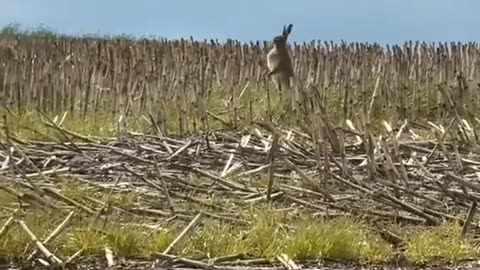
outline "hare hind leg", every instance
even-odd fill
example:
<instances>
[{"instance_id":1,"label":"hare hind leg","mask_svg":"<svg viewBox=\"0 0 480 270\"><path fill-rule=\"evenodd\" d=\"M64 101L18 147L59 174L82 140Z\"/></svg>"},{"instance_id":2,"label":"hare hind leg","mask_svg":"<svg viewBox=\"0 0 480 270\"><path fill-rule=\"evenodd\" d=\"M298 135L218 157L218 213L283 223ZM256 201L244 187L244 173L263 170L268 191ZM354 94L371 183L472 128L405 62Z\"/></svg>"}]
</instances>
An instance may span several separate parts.
<instances>
[{"instance_id":1,"label":"hare hind leg","mask_svg":"<svg viewBox=\"0 0 480 270\"><path fill-rule=\"evenodd\" d=\"M276 87L278 92L279 98L279 103L282 104L283 102L284 95L283 90L282 83L279 77L280 76L275 76L275 79L274 79Z\"/></svg>"},{"instance_id":2,"label":"hare hind leg","mask_svg":"<svg viewBox=\"0 0 480 270\"><path fill-rule=\"evenodd\" d=\"M284 108L286 112L290 112L296 108L295 104L296 96L290 80L290 78L282 78L280 85L281 85L282 91L284 95L284 102L282 102L283 108Z\"/></svg>"}]
</instances>

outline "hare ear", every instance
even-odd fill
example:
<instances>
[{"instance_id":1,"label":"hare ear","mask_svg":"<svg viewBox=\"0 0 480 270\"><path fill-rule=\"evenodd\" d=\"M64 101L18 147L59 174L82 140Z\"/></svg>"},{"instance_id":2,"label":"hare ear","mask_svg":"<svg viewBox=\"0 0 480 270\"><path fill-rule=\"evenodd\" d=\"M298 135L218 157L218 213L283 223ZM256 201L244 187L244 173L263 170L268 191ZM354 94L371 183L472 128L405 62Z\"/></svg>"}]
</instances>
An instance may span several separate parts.
<instances>
[{"instance_id":1,"label":"hare ear","mask_svg":"<svg viewBox=\"0 0 480 270\"><path fill-rule=\"evenodd\" d=\"M289 24L288 27L285 27L284 25L283 32L283 36L288 37L288 36L291 32L293 27L293 24Z\"/></svg>"}]
</instances>

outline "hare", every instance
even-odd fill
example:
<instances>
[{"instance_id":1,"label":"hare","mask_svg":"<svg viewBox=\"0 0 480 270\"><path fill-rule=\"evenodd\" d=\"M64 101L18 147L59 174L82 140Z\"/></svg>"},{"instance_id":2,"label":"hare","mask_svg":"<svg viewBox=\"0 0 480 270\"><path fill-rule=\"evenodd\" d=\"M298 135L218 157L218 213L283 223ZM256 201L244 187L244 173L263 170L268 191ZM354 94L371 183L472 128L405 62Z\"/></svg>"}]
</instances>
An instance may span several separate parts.
<instances>
[{"instance_id":1,"label":"hare","mask_svg":"<svg viewBox=\"0 0 480 270\"><path fill-rule=\"evenodd\" d=\"M271 49L267 55L267 66L269 71L266 75L269 77L273 75L277 85L279 91L281 95L290 88L290 80L293 76L293 71L292 62L289 54L287 48L287 41L288 37L292 30L293 26L294 25L290 24L286 27L284 25L282 35L275 36L273 40L274 48Z\"/></svg>"}]
</instances>

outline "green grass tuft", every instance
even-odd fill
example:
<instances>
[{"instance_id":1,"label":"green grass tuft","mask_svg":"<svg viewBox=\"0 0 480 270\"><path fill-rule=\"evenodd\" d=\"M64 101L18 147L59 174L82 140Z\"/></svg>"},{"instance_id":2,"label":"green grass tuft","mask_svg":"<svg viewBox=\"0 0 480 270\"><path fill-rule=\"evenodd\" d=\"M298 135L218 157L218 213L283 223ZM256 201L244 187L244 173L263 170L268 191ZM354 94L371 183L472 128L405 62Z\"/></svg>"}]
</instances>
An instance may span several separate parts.
<instances>
[{"instance_id":1,"label":"green grass tuft","mask_svg":"<svg viewBox=\"0 0 480 270\"><path fill-rule=\"evenodd\" d=\"M7 116L7 125L12 135L24 139L46 140L49 141L53 140L66 141L65 137L57 130L46 125L48 122L41 114L33 110L15 111L7 112L4 110L0 110L0 113ZM113 137L117 135L118 130L117 125L118 119L112 114L105 113L103 114L95 115L95 117L80 117L67 114L63 122L59 123L64 114L46 114L53 121L57 118L56 123L61 127L83 136L104 137ZM143 132L147 131L151 124L141 117L124 119L125 124L123 125L128 131Z\"/></svg>"},{"instance_id":2,"label":"green grass tuft","mask_svg":"<svg viewBox=\"0 0 480 270\"><path fill-rule=\"evenodd\" d=\"M281 213L274 212L273 209L267 208L255 209L251 212L251 223L250 227L246 233L246 240L249 246L251 255L257 257L271 259L279 255L283 251L286 244L286 228L283 226Z\"/></svg>"},{"instance_id":3,"label":"green grass tuft","mask_svg":"<svg viewBox=\"0 0 480 270\"><path fill-rule=\"evenodd\" d=\"M0 257L15 259L25 259L33 249L32 241L25 231L18 224L14 222L11 226L8 231L0 240ZM17 220L23 220L27 226L33 233L37 237L41 240L44 238L61 222L64 217L57 212L50 211L44 212L36 211L38 212L30 213L24 216L17 216Z\"/></svg>"},{"instance_id":4,"label":"green grass tuft","mask_svg":"<svg viewBox=\"0 0 480 270\"><path fill-rule=\"evenodd\" d=\"M215 221L207 220L203 227L194 232L192 236L185 241L180 245L182 250L180 252L186 255L196 257L203 257L212 258L247 252L247 245L243 239L242 232L238 229L231 225Z\"/></svg>"},{"instance_id":5,"label":"green grass tuft","mask_svg":"<svg viewBox=\"0 0 480 270\"><path fill-rule=\"evenodd\" d=\"M156 252L163 252L170 244L175 238L175 230L169 229L163 229L159 231L154 233L155 234L149 238L153 240L151 246L153 251Z\"/></svg>"},{"instance_id":6,"label":"green grass tuft","mask_svg":"<svg viewBox=\"0 0 480 270\"><path fill-rule=\"evenodd\" d=\"M66 242L64 246L64 253L69 254L73 254L79 250L83 250L82 254L85 256L99 256L104 254L104 248L106 242L104 234L94 228L87 226L84 227L79 227L75 228L68 234Z\"/></svg>"},{"instance_id":7,"label":"green grass tuft","mask_svg":"<svg viewBox=\"0 0 480 270\"><path fill-rule=\"evenodd\" d=\"M113 252L118 256L123 257L143 257L148 255L151 250L151 240L147 236L145 232L140 228L142 227L127 224L123 225L114 224L114 225L107 228L108 233L105 238L107 245L112 248Z\"/></svg>"},{"instance_id":8,"label":"green grass tuft","mask_svg":"<svg viewBox=\"0 0 480 270\"><path fill-rule=\"evenodd\" d=\"M461 235L462 227L457 223L445 223L437 227L429 228L422 228L418 231L409 235L406 254L407 259L415 263L423 264L433 260L446 260L449 262L457 262L473 258L479 255L477 251L470 242Z\"/></svg>"},{"instance_id":9,"label":"green grass tuft","mask_svg":"<svg viewBox=\"0 0 480 270\"><path fill-rule=\"evenodd\" d=\"M327 220L309 218L299 223L289 239L286 250L288 255L296 260L316 259L320 258L347 261L358 261L371 262L388 261L392 255L392 250L390 246L380 238L360 223L351 218L338 218Z\"/></svg>"},{"instance_id":10,"label":"green grass tuft","mask_svg":"<svg viewBox=\"0 0 480 270\"><path fill-rule=\"evenodd\" d=\"M295 261L314 260L331 260L370 263L381 263L390 261L393 257L394 249L365 224L355 218L343 217L327 219L311 217L308 213L302 211L298 217L291 216L268 205L260 207L254 207L241 212L243 218L248 221L248 225L242 226L217 221L206 218L173 248L172 254L195 258L211 258L242 254L252 257L272 260L277 256L284 253ZM47 244L47 248L61 258L66 258L82 249L82 256L91 257L104 257L105 247L109 247L117 258L146 258L156 252L163 252L177 236L184 223L179 227L172 225L154 232L147 226L142 225L143 220L133 217L120 219L116 216L111 216L104 229L101 222L92 225L93 217L86 217L79 212L64 232L52 242ZM420 228L406 228L402 235L407 241L405 256L409 261L420 264L436 261L447 261L453 263L476 258L480 255L473 245L461 235L461 226L456 223L445 223L438 227ZM17 261L24 260L34 249L30 239L18 224L14 223L8 232L0 240L0 256ZM37 237L42 240L48 235L62 222L66 215L64 211L36 211L20 214L19 219L23 220ZM82 194L87 192L84 186L71 182L64 182L61 190L70 197L82 201ZM99 191L97 195L107 194L107 191Z\"/></svg>"}]
</instances>

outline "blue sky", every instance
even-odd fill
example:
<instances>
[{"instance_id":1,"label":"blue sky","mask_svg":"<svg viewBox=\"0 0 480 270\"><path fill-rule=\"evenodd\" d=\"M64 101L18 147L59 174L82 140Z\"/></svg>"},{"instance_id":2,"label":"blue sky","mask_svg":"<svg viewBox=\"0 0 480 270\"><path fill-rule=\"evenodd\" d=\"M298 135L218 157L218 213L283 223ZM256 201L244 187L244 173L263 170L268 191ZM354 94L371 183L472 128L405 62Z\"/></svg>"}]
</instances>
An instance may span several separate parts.
<instances>
[{"instance_id":1,"label":"blue sky","mask_svg":"<svg viewBox=\"0 0 480 270\"><path fill-rule=\"evenodd\" d=\"M327 0L244 0L238 1L222 0L78 0L0 0L0 27L12 23L20 23L22 27L35 27L41 25L60 33L77 34L95 33L100 34L126 34L136 36L157 36L169 38L176 38L192 36L196 39L211 38L223 40L230 38L246 41L267 40L281 31L283 25L290 23L294 24L291 40L296 41L327 40L364 41L384 43L398 43L410 40L435 41L480 41L480 17L478 13L480 9L480 1L476 0Z\"/></svg>"}]
</instances>

